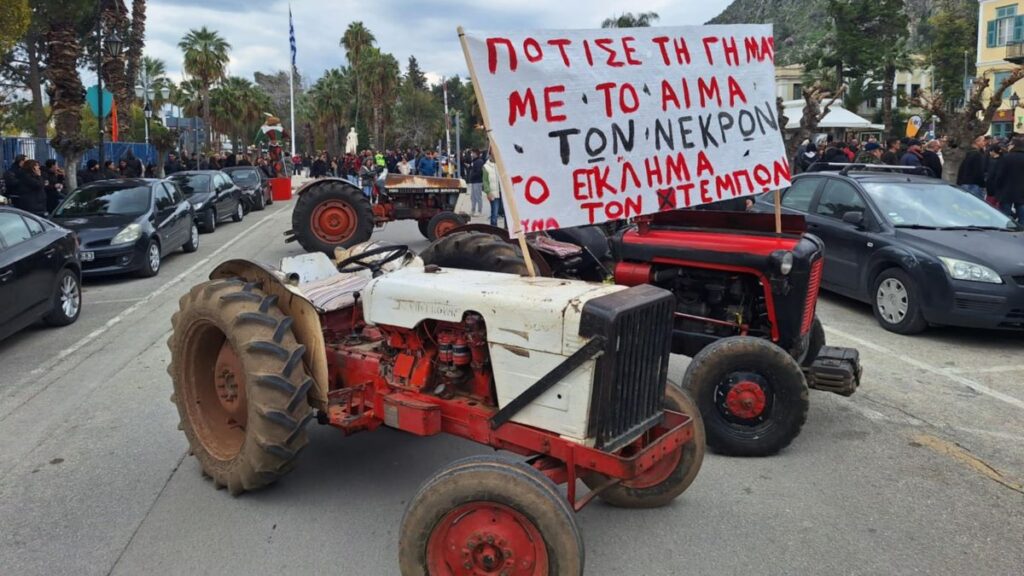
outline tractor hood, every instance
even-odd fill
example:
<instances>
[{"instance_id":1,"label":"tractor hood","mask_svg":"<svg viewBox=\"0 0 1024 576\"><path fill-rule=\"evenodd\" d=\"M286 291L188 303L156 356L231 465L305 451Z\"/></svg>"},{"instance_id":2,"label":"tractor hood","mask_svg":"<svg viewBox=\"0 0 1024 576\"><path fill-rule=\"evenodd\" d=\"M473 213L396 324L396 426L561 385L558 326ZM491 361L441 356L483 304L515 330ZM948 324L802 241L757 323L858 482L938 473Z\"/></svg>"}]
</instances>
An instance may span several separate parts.
<instances>
[{"instance_id":1,"label":"tractor hood","mask_svg":"<svg viewBox=\"0 0 1024 576\"><path fill-rule=\"evenodd\" d=\"M530 278L507 274L444 268L436 272L426 272L422 266L410 266L374 279L361 292L364 318L370 323L412 328L426 319L460 322L467 311L477 312L485 319L489 343L569 356L587 341L578 335L583 305L590 299L627 289L623 286L605 285L580 281L539 277Z\"/></svg>"}]
</instances>

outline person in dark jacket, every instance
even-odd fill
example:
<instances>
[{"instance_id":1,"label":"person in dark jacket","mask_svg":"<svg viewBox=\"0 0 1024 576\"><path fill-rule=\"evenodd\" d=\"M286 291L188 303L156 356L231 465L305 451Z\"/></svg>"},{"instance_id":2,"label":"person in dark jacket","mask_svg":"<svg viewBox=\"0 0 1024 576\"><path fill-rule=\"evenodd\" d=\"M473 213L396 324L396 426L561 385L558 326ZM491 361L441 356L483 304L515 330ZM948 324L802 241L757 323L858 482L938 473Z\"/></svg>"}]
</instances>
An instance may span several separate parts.
<instances>
[{"instance_id":1,"label":"person in dark jacket","mask_svg":"<svg viewBox=\"0 0 1024 576\"><path fill-rule=\"evenodd\" d=\"M995 194L998 200L1000 209L1006 215L1015 218L1019 223L1024 223L1024 137L1015 137L1012 142L1011 150L1000 158L995 172L994 181Z\"/></svg>"},{"instance_id":2,"label":"person in dark jacket","mask_svg":"<svg viewBox=\"0 0 1024 576\"><path fill-rule=\"evenodd\" d=\"M47 204L45 186L39 163L35 160L26 160L23 164L19 180L18 195L14 202L15 207L40 216L45 216L47 211Z\"/></svg>"},{"instance_id":3,"label":"person in dark jacket","mask_svg":"<svg viewBox=\"0 0 1024 576\"><path fill-rule=\"evenodd\" d=\"M937 139L933 139L927 143L922 153L922 165L929 169L933 177L941 179L943 176L943 166L941 156L941 151L942 145L941 141Z\"/></svg>"},{"instance_id":4,"label":"person in dark jacket","mask_svg":"<svg viewBox=\"0 0 1024 576\"><path fill-rule=\"evenodd\" d=\"M478 152L474 151L470 155L471 161L467 182L470 186L471 198L471 211L473 215L478 215L482 214L483 206L482 195L484 159L480 156Z\"/></svg>"},{"instance_id":5,"label":"person in dark jacket","mask_svg":"<svg viewBox=\"0 0 1024 576\"><path fill-rule=\"evenodd\" d=\"M23 166L27 160L26 156L22 154L15 155L14 161L8 169L3 174L3 188L0 193L14 203L19 193L20 185L20 181L22 174Z\"/></svg>"},{"instance_id":6,"label":"person in dark jacket","mask_svg":"<svg viewBox=\"0 0 1024 576\"><path fill-rule=\"evenodd\" d=\"M169 153L166 161L164 166L164 170L165 176L169 176L177 172L182 171L182 166L177 157L174 153Z\"/></svg>"},{"instance_id":7,"label":"person in dark jacket","mask_svg":"<svg viewBox=\"0 0 1024 576\"><path fill-rule=\"evenodd\" d=\"M123 177L132 178L137 178L142 176L144 170L143 163L134 154L129 147L123 159L124 165L122 172Z\"/></svg>"},{"instance_id":8,"label":"person in dark jacket","mask_svg":"<svg viewBox=\"0 0 1024 576\"><path fill-rule=\"evenodd\" d=\"M896 166L900 165L901 153L900 139L896 138L890 138L886 140L886 149L881 158L882 164Z\"/></svg>"},{"instance_id":9,"label":"person in dark jacket","mask_svg":"<svg viewBox=\"0 0 1024 576\"><path fill-rule=\"evenodd\" d=\"M858 164L882 164L882 151L881 146L876 142L870 142L864 145L863 150L859 153L854 162Z\"/></svg>"},{"instance_id":10,"label":"person in dark jacket","mask_svg":"<svg viewBox=\"0 0 1024 576\"><path fill-rule=\"evenodd\" d=\"M981 199L985 199L986 171L985 136L977 136L972 143L972 147L967 153L958 170L956 184L967 191Z\"/></svg>"},{"instance_id":11,"label":"person in dark jacket","mask_svg":"<svg viewBox=\"0 0 1024 576\"><path fill-rule=\"evenodd\" d=\"M821 162L828 164L848 164L850 160L845 151L843 143L833 141L828 143L828 148L822 153Z\"/></svg>"},{"instance_id":12,"label":"person in dark jacket","mask_svg":"<svg viewBox=\"0 0 1024 576\"><path fill-rule=\"evenodd\" d=\"M812 142L808 142L797 154L794 160L794 164L797 170L797 173L807 172L813 164L819 161L820 157L817 150L817 146Z\"/></svg>"},{"instance_id":13,"label":"person in dark jacket","mask_svg":"<svg viewBox=\"0 0 1024 576\"><path fill-rule=\"evenodd\" d=\"M915 139L908 141L906 153L902 157L899 164L903 166L918 167L923 167L921 147L921 142Z\"/></svg>"},{"instance_id":14,"label":"person in dark jacket","mask_svg":"<svg viewBox=\"0 0 1024 576\"><path fill-rule=\"evenodd\" d=\"M100 179L106 180L107 179L116 179L121 177L112 160L106 160L104 163L103 168L100 172Z\"/></svg>"},{"instance_id":15,"label":"person in dark jacket","mask_svg":"<svg viewBox=\"0 0 1024 576\"><path fill-rule=\"evenodd\" d=\"M86 163L86 170L78 174L78 181L79 185L87 184L101 179L98 160L92 159Z\"/></svg>"},{"instance_id":16,"label":"person in dark jacket","mask_svg":"<svg viewBox=\"0 0 1024 576\"><path fill-rule=\"evenodd\" d=\"M46 206L47 212L53 212L59 204L64 198L65 176L54 159L47 159L44 165L44 169L42 174L45 185L46 199Z\"/></svg>"}]
</instances>

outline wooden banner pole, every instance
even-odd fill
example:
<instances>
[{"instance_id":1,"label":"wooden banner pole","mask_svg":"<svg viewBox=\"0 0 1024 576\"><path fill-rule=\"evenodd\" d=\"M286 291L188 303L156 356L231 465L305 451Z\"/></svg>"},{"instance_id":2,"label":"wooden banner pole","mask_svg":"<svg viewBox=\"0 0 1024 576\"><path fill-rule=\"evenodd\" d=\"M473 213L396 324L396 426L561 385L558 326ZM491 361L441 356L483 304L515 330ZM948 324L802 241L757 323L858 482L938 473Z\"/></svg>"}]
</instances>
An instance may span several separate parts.
<instances>
[{"instance_id":1,"label":"wooden banner pole","mask_svg":"<svg viewBox=\"0 0 1024 576\"><path fill-rule=\"evenodd\" d=\"M775 223L776 235L782 235L781 210L781 195L780 191L777 187L774 192L774 205Z\"/></svg>"},{"instance_id":2,"label":"wooden banner pole","mask_svg":"<svg viewBox=\"0 0 1024 576\"><path fill-rule=\"evenodd\" d=\"M522 229L517 207L515 194L512 185L510 176L506 170L500 151L493 139L490 120L485 99L478 83L473 62L471 58L463 27L459 26L457 31L462 49L468 66L471 82L473 86L490 145L490 153L494 155L495 161L501 182L503 197L507 197L507 204L511 217L511 233L517 237L522 252L529 276L535 278L536 272L526 240L525 233Z\"/></svg>"}]
</instances>

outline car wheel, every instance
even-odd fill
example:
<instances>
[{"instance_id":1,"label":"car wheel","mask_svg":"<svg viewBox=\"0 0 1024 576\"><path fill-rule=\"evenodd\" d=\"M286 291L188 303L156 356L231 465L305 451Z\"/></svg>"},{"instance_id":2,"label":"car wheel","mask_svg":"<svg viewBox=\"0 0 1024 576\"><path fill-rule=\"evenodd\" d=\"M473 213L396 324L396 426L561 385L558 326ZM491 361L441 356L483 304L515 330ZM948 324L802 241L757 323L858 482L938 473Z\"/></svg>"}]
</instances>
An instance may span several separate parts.
<instances>
[{"instance_id":1,"label":"car wheel","mask_svg":"<svg viewBox=\"0 0 1024 576\"><path fill-rule=\"evenodd\" d=\"M244 208L241 201L239 201L236 206L235 212L232 217L232 220L237 223L238 222L242 222L244 217Z\"/></svg>"},{"instance_id":2,"label":"car wheel","mask_svg":"<svg viewBox=\"0 0 1024 576\"><path fill-rule=\"evenodd\" d=\"M183 250L188 253L194 252L198 250L200 241L199 236L199 229L195 222L191 223L189 239L183 246Z\"/></svg>"},{"instance_id":3,"label":"car wheel","mask_svg":"<svg viewBox=\"0 0 1024 576\"><path fill-rule=\"evenodd\" d=\"M265 205L269 206L273 204L274 202L272 192L268 189L266 192L265 201Z\"/></svg>"},{"instance_id":4,"label":"car wheel","mask_svg":"<svg viewBox=\"0 0 1024 576\"><path fill-rule=\"evenodd\" d=\"M216 230L217 224L216 209L212 207L207 210L199 217L202 222L202 231L208 233L212 233Z\"/></svg>"},{"instance_id":5,"label":"car wheel","mask_svg":"<svg viewBox=\"0 0 1024 576\"><path fill-rule=\"evenodd\" d=\"M882 272L876 279L874 285L872 304L875 317L882 327L892 332L906 335L920 333L928 327L920 306L919 291L915 282L906 272L898 268L890 268Z\"/></svg>"},{"instance_id":6,"label":"car wheel","mask_svg":"<svg viewBox=\"0 0 1024 576\"><path fill-rule=\"evenodd\" d=\"M81 287L77 276L72 270L64 268L58 276L53 303L53 309L44 317L44 321L50 326L63 326L68 325L76 321L81 311Z\"/></svg>"},{"instance_id":7,"label":"car wheel","mask_svg":"<svg viewBox=\"0 0 1024 576\"><path fill-rule=\"evenodd\" d=\"M144 254L144 259L138 274L143 277L152 277L158 274L161 264L161 254L159 242L151 239Z\"/></svg>"},{"instance_id":8,"label":"car wheel","mask_svg":"<svg viewBox=\"0 0 1024 576\"><path fill-rule=\"evenodd\" d=\"M262 190L257 190L255 196L254 204L255 202L254 211L261 211L265 209L266 205L266 200L263 194Z\"/></svg>"}]
</instances>

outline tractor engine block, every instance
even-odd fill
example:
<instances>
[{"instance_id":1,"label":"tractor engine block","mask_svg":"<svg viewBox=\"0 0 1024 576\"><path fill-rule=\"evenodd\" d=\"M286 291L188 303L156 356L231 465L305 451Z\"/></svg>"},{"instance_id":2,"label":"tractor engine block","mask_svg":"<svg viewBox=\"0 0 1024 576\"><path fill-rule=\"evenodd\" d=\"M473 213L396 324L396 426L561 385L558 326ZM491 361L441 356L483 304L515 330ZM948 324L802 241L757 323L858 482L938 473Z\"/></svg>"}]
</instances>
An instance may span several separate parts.
<instances>
[{"instance_id":1,"label":"tractor engine block","mask_svg":"<svg viewBox=\"0 0 1024 576\"><path fill-rule=\"evenodd\" d=\"M770 336L770 328L763 288L755 276L724 271L691 269L675 267L666 267L652 271L652 284L672 291L676 296L677 326L683 331L717 337L726 337L742 334L763 337ZM710 319L718 322L710 322L702 319Z\"/></svg>"}]
</instances>

